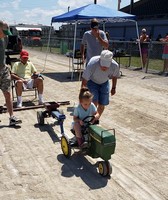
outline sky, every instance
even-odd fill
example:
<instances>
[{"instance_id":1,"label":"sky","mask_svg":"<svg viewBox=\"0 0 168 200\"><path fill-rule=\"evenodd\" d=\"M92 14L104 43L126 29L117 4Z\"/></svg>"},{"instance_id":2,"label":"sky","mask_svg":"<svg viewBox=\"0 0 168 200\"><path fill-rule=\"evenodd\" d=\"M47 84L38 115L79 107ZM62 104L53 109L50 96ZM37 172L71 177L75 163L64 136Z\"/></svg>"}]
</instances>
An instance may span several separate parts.
<instances>
[{"instance_id":1,"label":"sky","mask_svg":"<svg viewBox=\"0 0 168 200\"><path fill-rule=\"evenodd\" d=\"M83 1L77 0L0 0L0 20L4 20L5 21L10 25L18 24L20 23L31 24L35 24L50 25L51 23L51 18L58 15L62 14L68 11L68 6L70 11L71 10L72 10L85 5L94 3L94 0L81 0ZM97 4L117 10L118 4L118 0L97 0ZM121 0L120 8L124 7L130 4L130 0ZM134 2L138 1L139 0L134 0Z\"/></svg>"}]
</instances>

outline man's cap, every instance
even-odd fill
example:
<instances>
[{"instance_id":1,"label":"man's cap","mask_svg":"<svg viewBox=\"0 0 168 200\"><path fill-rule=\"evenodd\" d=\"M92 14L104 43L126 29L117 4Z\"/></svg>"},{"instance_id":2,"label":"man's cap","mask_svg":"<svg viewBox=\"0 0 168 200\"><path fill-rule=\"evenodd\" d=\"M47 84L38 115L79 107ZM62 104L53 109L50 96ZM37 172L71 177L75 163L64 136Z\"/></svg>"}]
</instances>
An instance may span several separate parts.
<instances>
[{"instance_id":1,"label":"man's cap","mask_svg":"<svg viewBox=\"0 0 168 200\"><path fill-rule=\"evenodd\" d=\"M142 30L143 33L146 33L146 29L144 27Z\"/></svg>"},{"instance_id":2,"label":"man's cap","mask_svg":"<svg viewBox=\"0 0 168 200\"><path fill-rule=\"evenodd\" d=\"M113 53L111 51L107 50L103 50L101 53L100 58L100 65L103 67L110 67L111 63L112 63Z\"/></svg>"},{"instance_id":3,"label":"man's cap","mask_svg":"<svg viewBox=\"0 0 168 200\"><path fill-rule=\"evenodd\" d=\"M3 32L4 34L9 36L13 34L11 32L8 28L8 30L3 30Z\"/></svg>"},{"instance_id":4,"label":"man's cap","mask_svg":"<svg viewBox=\"0 0 168 200\"><path fill-rule=\"evenodd\" d=\"M8 25L8 24L0 20L0 28L4 31L2 32L6 35L12 35L12 34Z\"/></svg>"},{"instance_id":5,"label":"man's cap","mask_svg":"<svg viewBox=\"0 0 168 200\"><path fill-rule=\"evenodd\" d=\"M99 25L98 21L96 20L98 19L95 19L91 20L91 28L92 28L95 29L93 28L98 29Z\"/></svg>"},{"instance_id":6,"label":"man's cap","mask_svg":"<svg viewBox=\"0 0 168 200\"><path fill-rule=\"evenodd\" d=\"M28 58L29 57L29 53L25 50L22 50L20 53L20 57L23 58Z\"/></svg>"}]
</instances>

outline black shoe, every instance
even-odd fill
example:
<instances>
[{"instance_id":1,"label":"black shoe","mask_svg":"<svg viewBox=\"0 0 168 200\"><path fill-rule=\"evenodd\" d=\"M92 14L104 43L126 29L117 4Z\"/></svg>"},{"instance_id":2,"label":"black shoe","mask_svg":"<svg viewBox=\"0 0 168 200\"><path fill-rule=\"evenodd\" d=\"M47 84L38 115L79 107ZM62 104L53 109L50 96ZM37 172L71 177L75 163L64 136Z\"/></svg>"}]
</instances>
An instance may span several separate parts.
<instances>
[{"instance_id":1,"label":"black shoe","mask_svg":"<svg viewBox=\"0 0 168 200\"><path fill-rule=\"evenodd\" d=\"M82 149L88 148L88 142L83 142L79 147Z\"/></svg>"},{"instance_id":2,"label":"black shoe","mask_svg":"<svg viewBox=\"0 0 168 200\"><path fill-rule=\"evenodd\" d=\"M157 74L159 75L163 75L164 73L165 72L161 71Z\"/></svg>"},{"instance_id":3,"label":"black shoe","mask_svg":"<svg viewBox=\"0 0 168 200\"><path fill-rule=\"evenodd\" d=\"M70 141L70 146L73 147L78 147L78 144L76 140L76 142L72 141Z\"/></svg>"},{"instance_id":4,"label":"black shoe","mask_svg":"<svg viewBox=\"0 0 168 200\"><path fill-rule=\"evenodd\" d=\"M18 120L15 116L11 116L13 117L10 117L9 121L10 119L9 124L9 126L13 126L19 124L23 123L22 122L19 118Z\"/></svg>"},{"instance_id":5,"label":"black shoe","mask_svg":"<svg viewBox=\"0 0 168 200\"><path fill-rule=\"evenodd\" d=\"M73 147L77 147L78 145L78 141L77 143L76 137L74 137L70 139L69 142L70 146Z\"/></svg>"},{"instance_id":6,"label":"black shoe","mask_svg":"<svg viewBox=\"0 0 168 200\"><path fill-rule=\"evenodd\" d=\"M168 76L168 72L165 72L165 77L167 77Z\"/></svg>"}]
</instances>

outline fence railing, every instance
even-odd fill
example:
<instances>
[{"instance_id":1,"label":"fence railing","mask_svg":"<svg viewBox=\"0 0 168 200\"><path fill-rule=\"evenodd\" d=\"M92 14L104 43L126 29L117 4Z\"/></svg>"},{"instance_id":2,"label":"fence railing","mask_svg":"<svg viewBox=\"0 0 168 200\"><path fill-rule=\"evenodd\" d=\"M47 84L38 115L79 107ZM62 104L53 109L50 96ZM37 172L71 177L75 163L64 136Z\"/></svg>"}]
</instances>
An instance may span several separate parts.
<instances>
[{"instance_id":1,"label":"fence railing","mask_svg":"<svg viewBox=\"0 0 168 200\"><path fill-rule=\"evenodd\" d=\"M114 54L117 53L122 55L123 54L130 55L131 59L130 66L135 67L141 67L141 60L140 55L138 42L136 41L128 41L110 40L109 43L109 50L111 50ZM54 53L58 53L66 55L67 52L71 52L73 51L73 47L74 39L72 38L65 38L51 37L50 40L49 47L48 44L48 38L41 38L42 46L39 47L35 46L30 46L33 48L37 48L41 50L41 51L45 51L48 47L48 51ZM152 41L148 43L149 48L148 52L148 56L147 69L150 70L157 70L161 71L163 68L163 64L162 55L164 43L153 41ZM74 49L80 49L81 39L76 38L76 48ZM123 56L120 61L121 65L127 65L124 63L128 61Z\"/></svg>"}]
</instances>

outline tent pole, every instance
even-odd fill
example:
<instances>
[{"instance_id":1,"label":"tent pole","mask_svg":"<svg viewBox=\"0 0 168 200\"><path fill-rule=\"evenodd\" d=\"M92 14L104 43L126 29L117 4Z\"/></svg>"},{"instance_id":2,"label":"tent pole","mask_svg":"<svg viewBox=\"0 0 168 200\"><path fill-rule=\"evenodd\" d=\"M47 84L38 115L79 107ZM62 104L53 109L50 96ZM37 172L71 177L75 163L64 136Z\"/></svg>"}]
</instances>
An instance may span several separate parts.
<instances>
[{"instance_id":1,"label":"tent pole","mask_svg":"<svg viewBox=\"0 0 168 200\"><path fill-rule=\"evenodd\" d=\"M136 22L135 20L136 26L137 36L138 40L138 44L140 55L141 63L142 69L143 67L142 54L141 50L140 39L138 28L137 20Z\"/></svg>"},{"instance_id":2,"label":"tent pole","mask_svg":"<svg viewBox=\"0 0 168 200\"><path fill-rule=\"evenodd\" d=\"M75 53L76 41L76 37L77 25L77 21L75 21L75 25L74 38L73 51L72 63L72 67L71 80L73 79L74 67L74 59Z\"/></svg>"},{"instance_id":3,"label":"tent pole","mask_svg":"<svg viewBox=\"0 0 168 200\"><path fill-rule=\"evenodd\" d=\"M103 30L105 33L105 21L103 21Z\"/></svg>"},{"instance_id":4,"label":"tent pole","mask_svg":"<svg viewBox=\"0 0 168 200\"><path fill-rule=\"evenodd\" d=\"M48 53L50 42L51 37L52 23L51 24L49 32L48 43L47 44L46 55L43 69L41 72L41 73L45 71L46 64Z\"/></svg>"}]
</instances>

